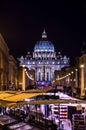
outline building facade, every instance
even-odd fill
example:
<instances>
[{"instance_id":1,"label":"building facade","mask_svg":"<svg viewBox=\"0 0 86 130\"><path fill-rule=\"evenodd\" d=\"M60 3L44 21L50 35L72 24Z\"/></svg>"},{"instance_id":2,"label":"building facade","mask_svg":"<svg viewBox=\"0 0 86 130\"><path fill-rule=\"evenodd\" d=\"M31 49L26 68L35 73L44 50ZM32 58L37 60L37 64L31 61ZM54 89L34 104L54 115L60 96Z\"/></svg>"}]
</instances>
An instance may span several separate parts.
<instances>
[{"instance_id":1,"label":"building facade","mask_svg":"<svg viewBox=\"0 0 86 130\"><path fill-rule=\"evenodd\" d=\"M0 33L0 90L4 90L9 89L9 85L12 83L16 84L17 85L15 80L13 79L17 79L17 77L16 72L14 68L18 67L16 66L18 65L14 63L17 62L13 57L13 55L12 57L9 53L9 49L2 35Z\"/></svg>"},{"instance_id":2,"label":"building facade","mask_svg":"<svg viewBox=\"0 0 86 130\"><path fill-rule=\"evenodd\" d=\"M32 78L33 79L35 83L39 85L39 84L43 85L44 84L52 84L55 76L55 70L57 70L61 71L62 68L66 66L69 66L69 62L70 62L69 58L65 57L67 56L62 56L60 52L59 51L57 55L54 47L54 44L50 41L48 41L46 31L45 33L45 29L42 34L42 37L40 41L39 41L35 44L33 54L31 55L29 51L28 53L25 57L21 56L19 59L20 63L20 67L21 66L29 70L33 70L35 72L35 76L31 75L29 75L31 79Z\"/></svg>"},{"instance_id":3,"label":"building facade","mask_svg":"<svg viewBox=\"0 0 86 130\"><path fill-rule=\"evenodd\" d=\"M8 72L9 67L8 69L9 59L9 49L6 43L5 42L5 41L1 34L0 35L0 90L4 89L1 87L4 86L5 87L8 83L8 76L9 70Z\"/></svg>"},{"instance_id":4,"label":"building facade","mask_svg":"<svg viewBox=\"0 0 86 130\"><path fill-rule=\"evenodd\" d=\"M11 55L9 55L9 70L8 68L9 72L8 78L9 80L9 88L11 88L16 89L19 83L18 82L19 78L18 80L18 75L19 71L18 68L18 64L14 57Z\"/></svg>"}]
</instances>

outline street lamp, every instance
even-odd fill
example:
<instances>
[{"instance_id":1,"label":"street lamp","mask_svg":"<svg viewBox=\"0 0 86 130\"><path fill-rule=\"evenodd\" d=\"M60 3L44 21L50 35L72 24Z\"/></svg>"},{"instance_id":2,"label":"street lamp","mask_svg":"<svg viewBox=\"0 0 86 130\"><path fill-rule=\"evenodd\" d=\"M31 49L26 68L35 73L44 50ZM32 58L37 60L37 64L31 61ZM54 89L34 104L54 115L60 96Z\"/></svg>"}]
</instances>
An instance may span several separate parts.
<instances>
[{"instance_id":1,"label":"street lamp","mask_svg":"<svg viewBox=\"0 0 86 130\"><path fill-rule=\"evenodd\" d=\"M75 80L76 78L75 84L76 89L78 86L78 69L75 69Z\"/></svg>"},{"instance_id":2,"label":"street lamp","mask_svg":"<svg viewBox=\"0 0 86 130\"><path fill-rule=\"evenodd\" d=\"M25 65L23 65L22 68L22 90L25 91L25 72L26 68L25 70Z\"/></svg>"},{"instance_id":3,"label":"street lamp","mask_svg":"<svg viewBox=\"0 0 86 130\"><path fill-rule=\"evenodd\" d=\"M85 95L84 90L84 64L82 64L80 65L81 71L81 96L84 96Z\"/></svg>"}]
</instances>

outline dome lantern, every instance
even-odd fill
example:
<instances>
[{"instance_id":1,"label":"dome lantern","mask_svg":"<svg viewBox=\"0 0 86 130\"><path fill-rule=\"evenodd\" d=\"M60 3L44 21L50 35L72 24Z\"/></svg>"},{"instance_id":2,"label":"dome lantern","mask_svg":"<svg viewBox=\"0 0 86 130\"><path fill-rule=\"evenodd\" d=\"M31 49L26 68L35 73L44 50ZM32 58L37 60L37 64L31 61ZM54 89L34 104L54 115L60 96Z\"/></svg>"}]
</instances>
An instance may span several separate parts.
<instances>
[{"instance_id":1,"label":"dome lantern","mask_svg":"<svg viewBox=\"0 0 86 130\"><path fill-rule=\"evenodd\" d=\"M47 35L45 29L44 30L42 34L42 38L47 38Z\"/></svg>"}]
</instances>

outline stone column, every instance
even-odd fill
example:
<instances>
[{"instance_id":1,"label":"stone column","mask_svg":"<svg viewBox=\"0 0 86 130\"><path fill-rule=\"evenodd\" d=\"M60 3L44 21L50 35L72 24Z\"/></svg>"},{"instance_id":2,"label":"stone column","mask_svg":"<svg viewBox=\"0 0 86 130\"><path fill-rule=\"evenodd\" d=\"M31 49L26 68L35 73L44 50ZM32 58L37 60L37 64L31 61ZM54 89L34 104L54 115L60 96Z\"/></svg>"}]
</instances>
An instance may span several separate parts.
<instances>
[{"instance_id":1,"label":"stone column","mask_svg":"<svg viewBox=\"0 0 86 130\"><path fill-rule=\"evenodd\" d=\"M48 79L50 82L50 70L48 73Z\"/></svg>"},{"instance_id":2,"label":"stone column","mask_svg":"<svg viewBox=\"0 0 86 130\"><path fill-rule=\"evenodd\" d=\"M84 86L84 65L79 66L81 67L81 96L84 96L85 95Z\"/></svg>"},{"instance_id":3,"label":"stone column","mask_svg":"<svg viewBox=\"0 0 86 130\"><path fill-rule=\"evenodd\" d=\"M41 82L42 80L42 68L41 66L40 78Z\"/></svg>"},{"instance_id":4,"label":"stone column","mask_svg":"<svg viewBox=\"0 0 86 130\"><path fill-rule=\"evenodd\" d=\"M45 64L43 67L43 81L45 81Z\"/></svg>"}]
</instances>

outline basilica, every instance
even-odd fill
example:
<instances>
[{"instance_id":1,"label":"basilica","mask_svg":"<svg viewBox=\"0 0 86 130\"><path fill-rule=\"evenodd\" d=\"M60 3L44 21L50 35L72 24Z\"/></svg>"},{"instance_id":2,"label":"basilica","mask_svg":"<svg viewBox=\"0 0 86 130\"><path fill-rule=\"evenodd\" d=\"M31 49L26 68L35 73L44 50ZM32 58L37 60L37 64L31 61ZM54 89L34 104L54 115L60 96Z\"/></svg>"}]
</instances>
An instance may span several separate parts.
<instances>
[{"instance_id":1,"label":"basilica","mask_svg":"<svg viewBox=\"0 0 86 130\"><path fill-rule=\"evenodd\" d=\"M20 66L24 68L26 68L24 69L29 71L25 71L27 75L30 79L34 80L34 81L37 85L42 84L40 85L48 84L52 84L53 81L55 76L55 72L56 70L60 71L62 68L70 66L69 65L70 61L69 57L65 56L62 56L60 52L56 53L54 46L54 44L50 41L47 39L47 35L45 29L42 34L42 36L41 40L36 43L34 47L34 52L33 50L32 56L29 51L26 56L22 56L19 58ZM34 74L29 73L33 70Z\"/></svg>"}]
</instances>

